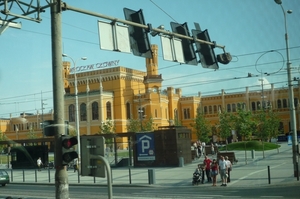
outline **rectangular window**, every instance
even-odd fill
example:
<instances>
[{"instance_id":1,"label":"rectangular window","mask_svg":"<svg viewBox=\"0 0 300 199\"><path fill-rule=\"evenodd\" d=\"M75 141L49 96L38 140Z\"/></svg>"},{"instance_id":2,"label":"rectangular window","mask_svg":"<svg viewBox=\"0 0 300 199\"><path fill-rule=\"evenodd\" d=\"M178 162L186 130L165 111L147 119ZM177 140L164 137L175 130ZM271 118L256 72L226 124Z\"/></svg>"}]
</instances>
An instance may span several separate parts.
<instances>
[{"instance_id":1,"label":"rectangular window","mask_svg":"<svg viewBox=\"0 0 300 199\"><path fill-rule=\"evenodd\" d=\"M186 109L184 109L184 119L190 119L190 109L188 108Z\"/></svg>"}]
</instances>

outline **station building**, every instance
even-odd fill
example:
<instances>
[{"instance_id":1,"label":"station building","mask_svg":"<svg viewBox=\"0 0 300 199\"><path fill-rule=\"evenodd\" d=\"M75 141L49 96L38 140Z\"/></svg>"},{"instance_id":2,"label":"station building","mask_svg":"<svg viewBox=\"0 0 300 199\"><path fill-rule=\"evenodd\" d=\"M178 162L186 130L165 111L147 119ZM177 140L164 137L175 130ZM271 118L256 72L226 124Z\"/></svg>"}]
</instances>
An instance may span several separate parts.
<instances>
[{"instance_id":1,"label":"station building","mask_svg":"<svg viewBox=\"0 0 300 199\"><path fill-rule=\"evenodd\" d=\"M181 88L169 87L163 89L163 75L159 74L158 59L158 45L152 45L153 59L146 58L146 71L136 70L122 66L116 66L81 72L76 72L77 77L80 135L93 135L98 133L100 124L109 120L114 121L116 133L128 132L127 127L130 119L135 119L146 120L151 117L153 119L154 127L176 125L176 121L192 130L192 141L197 140L195 131L191 126L199 108L203 111L207 120L214 126L219 122L218 111L236 112L239 104L244 104L247 110L254 111L258 110L264 102L270 108L277 112L281 120L280 127L282 133L288 133L290 130L290 116L288 94L288 88L275 88L272 84L270 89L263 90L263 101L262 98L262 90L250 91L247 86L244 92L231 93L222 88L219 94L209 95L201 95L200 91L197 96L183 96ZM10 140L28 139L28 132L33 130L39 138L43 137L41 125L42 121L53 119L54 113L41 114L38 112L33 114L21 113L19 117L1 118L0 123L1 130ZM70 62L63 62L63 66L65 95L64 101L65 113L65 118L71 126L75 127L75 78L74 73L71 73L71 66ZM300 98L300 88L296 85L294 92L297 123L297 131L299 130L300 116L298 99ZM219 141L217 136L215 136L215 141Z\"/></svg>"}]
</instances>

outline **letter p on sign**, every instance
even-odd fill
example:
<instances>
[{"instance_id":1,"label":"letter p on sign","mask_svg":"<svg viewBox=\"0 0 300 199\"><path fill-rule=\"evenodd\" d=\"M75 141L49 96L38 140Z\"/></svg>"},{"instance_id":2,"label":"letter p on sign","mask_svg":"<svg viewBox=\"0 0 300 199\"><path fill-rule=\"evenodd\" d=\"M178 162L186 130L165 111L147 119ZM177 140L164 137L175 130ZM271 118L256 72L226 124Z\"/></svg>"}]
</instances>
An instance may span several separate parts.
<instances>
[{"instance_id":1,"label":"letter p on sign","mask_svg":"<svg viewBox=\"0 0 300 199\"><path fill-rule=\"evenodd\" d=\"M150 148L150 144L149 140L142 140L142 153L145 153L145 150L148 150Z\"/></svg>"}]
</instances>

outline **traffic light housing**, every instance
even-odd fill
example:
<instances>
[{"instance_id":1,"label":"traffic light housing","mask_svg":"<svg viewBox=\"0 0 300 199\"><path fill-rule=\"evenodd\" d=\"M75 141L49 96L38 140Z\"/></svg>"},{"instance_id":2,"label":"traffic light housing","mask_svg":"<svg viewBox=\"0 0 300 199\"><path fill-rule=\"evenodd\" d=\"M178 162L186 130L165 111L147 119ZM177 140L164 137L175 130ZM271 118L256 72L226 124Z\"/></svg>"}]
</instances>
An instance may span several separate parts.
<instances>
[{"instance_id":1,"label":"traffic light housing","mask_svg":"<svg viewBox=\"0 0 300 199\"><path fill-rule=\"evenodd\" d=\"M73 137L65 135L62 135L61 138L62 160L62 165L67 165L73 160L77 158L78 158L78 153L74 150L74 146L78 144L77 136Z\"/></svg>"},{"instance_id":2,"label":"traffic light housing","mask_svg":"<svg viewBox=\"0 0 300 199\"><path fill-rule=\"evenodd\" d=\"M104 157L105 155L104 144L105 146L105 138L102 136L93 136L83 135L85 136L81 136L80 145L81 143L81 155L82 153L81 160L81 176L86 176L105 177L105 163L101 160L99 160L99 156L100 156Z\"/></svg>"},{"instance_id":3,"label":"traffic light housing","mask_svg":"<svg viewBox=\"0 0 300 199\"><path fill-rule=\"evenodd\" d=\"M141 56L147 58L152 58L152 53L151 46L149 41L148 34L149 30L140 27L129 25L128 24L128 28L130 40L130 44L133 54L137 56ZM142 10L136 11L126 8L124 8L124 13L126 20L145 25L145 22Z\"/></svg>"},{"instance_id":4,"label":"traffic light housing","mask_svg":"<svg viewBox=\"0 0 300 199\"><path fill-rule=\"evenodd\" d=\"M188 39L180 38L178 39L181 39L182 46L184 58L185 63L191 65L196 65L198 64L197 59L193 45L193 41ZM181 24L173 22L169 23L171 24L172 32L190 37L190 34L188 28L187 23Z\"/></svg>"},{"instance_id":5,"label":"traffic light housing","mask_svg":"<svg viewBox=\"0 0 300 199\"><path fill-rule=\"evenodd\" d=\"M217 69L219 68L217 59L216 58L214 51L214 46L208 44L197 42L196 41L196 46L198 54L200 58L201 63L203 68ZM207 29L203 31L199 30L192 30L193 37L199 39L199 40L203 40L209 42L211 42Z\"/></svg>"}]
</instances>

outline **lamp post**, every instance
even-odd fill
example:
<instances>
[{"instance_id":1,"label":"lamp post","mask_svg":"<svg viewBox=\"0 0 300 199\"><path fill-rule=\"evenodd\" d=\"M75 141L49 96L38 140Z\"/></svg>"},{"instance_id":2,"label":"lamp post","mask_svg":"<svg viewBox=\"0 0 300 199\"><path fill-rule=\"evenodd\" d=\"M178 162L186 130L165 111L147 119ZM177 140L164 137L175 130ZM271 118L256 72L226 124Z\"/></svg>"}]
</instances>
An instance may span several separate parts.
<instances>
[{"instance_id":1,"label":"lamp post","mask_svg":"<svg viewBox=\"0 0 300 199\"><path fill-rule=\"evenodd\" d=\"M71 59L73 63L74 68L74 72L75 90L75 120L75 124L77 136L78 144L77 144L78 162L78 166L80 166L81 162L80 161L81 154L80 153L81 146L80 145L80 137L79 120L79 114L78 97L78 92L77 81L76 66L76 62L80 60L85 60L88 58L86 57L82 57L76 61L74 61L74 59L66 54L62 54L63 57L67 57ZM81 167L77 167L79 168Z\"/></svg>"},{"instance_id":2,"label":"lamp post","mask_svg":"<svg viewBox=\"0 0 300 199\"><path fill-rule=\"evenodd\" d=\"M289 51L289 44L288 39L287 24L286 13L291 14L293 10L289 10L285 11L282 5L282 1L280 0L274 0L281 8L283 12L284 17L285 33L286 50L287 62L287 67L288 87L289 95L290 115L290 123L292 134L292 145L293 155L294 173L294 177L298 177L296 176L299 175L297 171L297 138L296 119L294 102L294 97L292 80L291 75L291 65Z\"/></svg>"}]
</instances>

